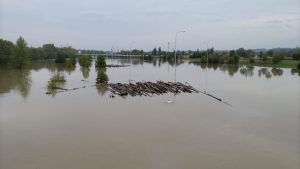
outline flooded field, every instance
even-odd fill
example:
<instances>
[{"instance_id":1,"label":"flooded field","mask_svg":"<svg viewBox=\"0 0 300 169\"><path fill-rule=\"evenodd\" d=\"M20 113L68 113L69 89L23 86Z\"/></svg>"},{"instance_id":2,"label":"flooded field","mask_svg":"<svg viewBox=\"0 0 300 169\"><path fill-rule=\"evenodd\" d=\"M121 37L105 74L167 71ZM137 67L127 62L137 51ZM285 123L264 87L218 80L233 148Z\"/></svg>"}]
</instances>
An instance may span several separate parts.
<instances>
[{"instance_id":1,"label":"flooded field","mask_svg":"<svg viewBox=\"0 0 300 169\"><path fill-rule=\"evenodd\" d=\"M231 169L235 168L246 169L298 169L300 165L300 75L288 69L219 65L208 66L188 61L181 61L176 67L176 78L174 64L157 60L144 62L134 58L130 67L106 68L106 73L111 83L119 82L123 83L143 81L170 81L187 82L198 90L207 92L231 104L230 106L201 93L182 93L177 95L169 94L147 97L121 97L109 98L110 92L105 88L94 86L97 76L94 65L89 68L82 68L78 65L74 68L64 68L51 62L36 63L27 71L0 69L0 169L7 169L121 169L158 169L162 168L179 169L185 168L192 169ZM47 82L56 71L64 75L67 81L62 87L66 88L81 88L77 90L47 95ZM107 60L107 64L131 64L126 60L116 60Z\"/></svg>"}]
</instances>

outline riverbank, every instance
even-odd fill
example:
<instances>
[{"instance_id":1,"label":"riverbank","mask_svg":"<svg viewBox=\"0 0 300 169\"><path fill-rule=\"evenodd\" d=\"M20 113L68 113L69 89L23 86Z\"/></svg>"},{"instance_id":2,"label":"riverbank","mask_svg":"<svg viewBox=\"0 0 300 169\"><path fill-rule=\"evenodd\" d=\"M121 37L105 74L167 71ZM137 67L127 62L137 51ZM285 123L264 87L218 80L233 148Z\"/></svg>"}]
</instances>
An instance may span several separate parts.
<instances>
[{"instance_id":1,"label":"riverbank","mask_svg":"<svg viewBox=\"0 0 300 169\"><path fill-rule=\"evenodd\" d=\"M255 60L255 63L249 63L249 60L240 60L239 64L242 65L257 66L270 67L283 68L287 68L296 69L299 62L300 61L294 60L283 60L278 63L279 64L275 64L271 61L273 60L268 60L266 63L261 61L262 60Z\"/></svg>"}]
</instances>

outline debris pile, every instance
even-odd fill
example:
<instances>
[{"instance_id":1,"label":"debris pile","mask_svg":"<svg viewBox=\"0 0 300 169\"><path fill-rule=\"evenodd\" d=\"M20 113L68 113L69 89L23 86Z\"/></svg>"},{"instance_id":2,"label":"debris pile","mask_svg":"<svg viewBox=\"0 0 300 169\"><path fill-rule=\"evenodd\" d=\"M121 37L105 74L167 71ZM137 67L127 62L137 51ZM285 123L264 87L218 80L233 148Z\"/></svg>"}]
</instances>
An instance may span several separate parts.
<instances>
[{"instance_id":1,"label":"debris pile","mask_svg":"<svg viewBox=\"0 0 300 169\"><path fill-rule=\"evenodd\" d=\"M172 93L177 94L182 92L185 93L199 93L199 91L191 86L187 83L184 84L180 82L168 82L158 81L156 82L146 82L126 83L109 83L108 86L108 90L110 90L111 91L113 95L118 95L124 97L128 95L133 96L146 96L159 95L167 93Z\"/></svg>"}]
</instances>

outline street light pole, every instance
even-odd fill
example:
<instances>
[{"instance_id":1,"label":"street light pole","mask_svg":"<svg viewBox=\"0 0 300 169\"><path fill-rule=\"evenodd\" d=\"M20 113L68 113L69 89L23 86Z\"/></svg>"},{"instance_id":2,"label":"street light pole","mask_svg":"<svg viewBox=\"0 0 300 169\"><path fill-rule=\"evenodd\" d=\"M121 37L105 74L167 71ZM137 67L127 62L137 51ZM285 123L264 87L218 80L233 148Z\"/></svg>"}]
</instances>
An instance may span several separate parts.
<instances>
[{"instance_id":1,"label":"street light pole","mask_svg":"<svg viewBox=\"0 0 300 169\"><path fill-rule=\"evenodd\" d=\"M176 82L176 70L177 56L176 57L177 49L177 37L179 33L183 33L187 31L178 31L177 33L176 31L175 38L175 51L174 55L175 59L175 69L174 82Z\"/></svg>"},{"instance_id":2,"label":"street light pole","mask_svg":"<svg viewBox=\"0 0 300 169\"><path fill-rule=\"evenodd\" d=\"M130 75L129 80L129 84L131 81L131 74L132 60L131 61L132 57L131 59L132 51L132 44L133 44L136 42L134 41L130 43L130 50L129 48L130 52L130 73L129 77Z\"/></svg>"},{"instance_id":3,"label":"street light pole","mask_svg":"<svg viewBox=\"0 0 300 169\"><path fill-rule=\"evenodd\" d=\"M169 64L168 60L169 50L170 42L168 42L168 50L166 56L166 61L168 65L168 73L169 71Z\"/></svg>"},{"instance_id":4,"label":"street light pole","mask_svg":"<svg viewBox=\"0 0 300 169\"><path fill-rule=\"evenodd\" d=\"M205 87L205 91L203 92L207 93L207 76L208 62L208 42L207 41L203 42L206 44L206 50L207 52L206 51L207 55L206 70L206 79L205 84L206 82Z\"/></svg>"}]
</instances>

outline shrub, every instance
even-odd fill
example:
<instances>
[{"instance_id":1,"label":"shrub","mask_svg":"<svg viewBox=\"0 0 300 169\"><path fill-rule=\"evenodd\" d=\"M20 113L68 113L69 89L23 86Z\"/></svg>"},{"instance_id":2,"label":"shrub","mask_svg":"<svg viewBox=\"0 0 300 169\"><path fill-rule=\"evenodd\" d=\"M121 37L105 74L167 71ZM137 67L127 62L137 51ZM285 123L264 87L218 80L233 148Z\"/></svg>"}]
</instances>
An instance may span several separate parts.
<instances>
[{"instance_id":1,"label":"shrub","mask_svg":"<svg viewBox=\"0 0 300 169\"><path fill-rule=\"evenodd\" d=\"M81 56L79 59L79 65L83 67L90 67L92 63L92 58L89 56Z\"/></svg>"},{"instance_id":2,"label":"shrub","mask_svg":"<svg viewBox=\"0 0 300 169\"><path fill-rule=\"evenodd\" d=\"M106 62L104 57L98 56L96 62L95 67L99 68L103 68L106 67Z\"/></svg>"},{"instance_id":3,"label":"shrub","mask_svg":"<svg viewBox=\"0 0 300 169\"><path fill-rule=\"evenodd\" d=\"M57 57L56 55L55 63L65 63L66 58L65 57L63 53L62 52L58 52Z\"/></svg>"},{"instance_id":4,"label":"shrub","mask_svg":"<svg viewBox=\"0 0 300 169\"><path fill-rule=\"evenodd\" d=\"M283 56L281 54L277 53L273 56L273 59L272 60L274 64L278 64L283 58Z\"/></svg>"},{"instance_id":5,"label":"shrub","mask_svg":"<svg viewBox=\"0 0 300 169\"><path fill-rule=\"evenodd\" d=\"M262 57L262 60L265 64L268 60L268 56L265 52Z\"/></svg>"},{"instance_id":6,"label":"shrub","mask_svg":"<svg viewBox=\"0 0 300 169\"><path fill-rule=\"evenodd\" d=\"M49 89L53 89L57 88L58 83L64 83L66 81L64 76L62 75L57 74L53 76L53 78L52 76L48 82L48 87Z\"/></svg>"},{"instance_id":7,"label":"shrub","mask_svg":"<svg viewBox=\"0 0 300 169\"><path fill-rule=\"evenodd\" d=\"M255 60L252 56L249 60L249 63L255 63Z\"/></svg>"}]
</instances>

